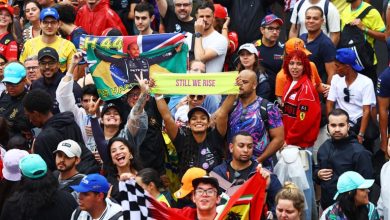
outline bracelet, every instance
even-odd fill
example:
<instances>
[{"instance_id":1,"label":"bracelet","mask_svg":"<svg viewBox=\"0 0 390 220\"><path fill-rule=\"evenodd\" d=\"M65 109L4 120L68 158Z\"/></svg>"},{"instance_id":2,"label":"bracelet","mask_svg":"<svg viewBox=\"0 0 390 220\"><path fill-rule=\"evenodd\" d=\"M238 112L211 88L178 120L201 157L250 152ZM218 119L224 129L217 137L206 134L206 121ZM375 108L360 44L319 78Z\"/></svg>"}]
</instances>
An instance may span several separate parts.
<instances>
[{"instance_id":1,"label":"bracelet","mask_svg":"<svg viewBox=\"0 0 390 220\"><path fill-rule=\"evenodd\" d=\"M228 28L227 27L223 27L222 30L228 30Z\"/></svg>"},{"instance_id":2,"label":"bracelet","mask_svg":"<svg viewBox=\"0 0 390 220\"><path fill-rule=\"evenodd\" d=\"M364 31L367 35L369 30L367 27L365 27Z\"/></svg>"},{"instance_id":3,"label":"bracelet","mask_svg":"<svg viewBox=\"0 0 390 220\"><path fill-rule=\"evenodd\" d=\"M155 100L157 101L163 99L165 97L162 95L158 95L160 96L155 96Z\"/></svg>"}]
</instances>

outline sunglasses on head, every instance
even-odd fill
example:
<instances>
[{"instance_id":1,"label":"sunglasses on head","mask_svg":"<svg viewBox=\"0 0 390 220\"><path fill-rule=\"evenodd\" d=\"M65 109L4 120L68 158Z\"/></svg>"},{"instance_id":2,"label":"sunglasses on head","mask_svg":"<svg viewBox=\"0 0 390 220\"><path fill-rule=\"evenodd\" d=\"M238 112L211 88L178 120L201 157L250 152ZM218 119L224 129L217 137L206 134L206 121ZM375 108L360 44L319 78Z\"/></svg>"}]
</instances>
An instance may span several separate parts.
<instances>
[{"instance_id":1,"label":"sunglasses on head","mask_svg":"<svg viewBox=\"0 0 390 220\"><path fill-rule=\"evenodd\" d=\"M196 98L198 100L203 100L205 96L203 95L189 95L189 98L192 99L192 100Z\"/></svg>"}]
</instances>

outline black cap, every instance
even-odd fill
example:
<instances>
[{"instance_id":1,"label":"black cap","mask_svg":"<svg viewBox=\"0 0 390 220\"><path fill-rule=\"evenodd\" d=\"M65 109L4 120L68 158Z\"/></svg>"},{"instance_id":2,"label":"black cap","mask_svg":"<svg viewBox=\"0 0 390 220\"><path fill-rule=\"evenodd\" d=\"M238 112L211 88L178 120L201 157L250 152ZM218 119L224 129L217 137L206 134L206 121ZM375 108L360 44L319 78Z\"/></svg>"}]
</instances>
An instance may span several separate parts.
<instances>
[{"instance_id":1,"label":"black cap","mask_svg":"<svg viewBox=\"0 0 390 220\"><path fill-rule=\"evenodd\" d=\"M205 176L197 178L193 180L192 181L192 185L194 189L195 190L200 183L209 184L216 188L218 192L220 195L219 184L218 180L214 177L208 176Z\"/></svg>"},{"instance_id":2,"label":"black cap","mask_svg":"<svg viewBox=\"0 0 390 220\"><path fill-rule=\"evenodd\" d=\"M119 112L120 112L120 108L118 106L113 103L107 103L103 106L101 114L102 117L110 108L114 108Z\"/></svg>"},{"instance_id":3,"label":"black cap","mask_svg":"<svg viewBox=\"0 0 390 220\"><path fill-rule=\"evenodd\" d=\"M188 115L188 119L190 119L193 114L198 111L200 111L204 113L208 118L209 121L210 119L210 115L206 109L200 106L197 106L193 108L189 111L187 117Z\"/></svg>"},{"instance_id":4,"label":"black cap","mask_svg":"<svg viewBox=\"0 0 390 220\"><path fill-rule=\"evenodd\" d=\"M57 52L54 48L50 47L44 47L46 48L42 48L38 53L38 59L39 61L43 58L47 56L48 56L54 59L58 62L59 60L59 56Z\"/></svg>"}]
</instances>

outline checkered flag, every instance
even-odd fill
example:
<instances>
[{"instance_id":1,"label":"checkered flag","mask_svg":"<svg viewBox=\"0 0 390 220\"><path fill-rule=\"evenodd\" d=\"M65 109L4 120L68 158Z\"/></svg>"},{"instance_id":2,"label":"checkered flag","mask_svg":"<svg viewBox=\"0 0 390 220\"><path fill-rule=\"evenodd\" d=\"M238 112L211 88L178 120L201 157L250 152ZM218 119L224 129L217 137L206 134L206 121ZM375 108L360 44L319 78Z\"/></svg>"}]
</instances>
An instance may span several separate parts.
<instances>
[{"instance_id":1,"label":"checkered flag","mask_svg":"<svg viewBox=\"0 0 390 220\"><path fill-rule=\"evenodd\" d=\"M131 179L125 182L121 181L119 183L120 199L120 203L122 206L124 219L153 220L151 213L149 209L153 208L151 204L148 200L150 196L146 195L144 189L136 183L134 179Z\"/></svg>"},{"instance_id":2,"label":"checkered flag","mask_svg":"<svg viewBox=\"0 0 390 220\"><path fill-rule=\"evenodd\" d=\"M136 183L134 179L130 179L125 182L121 181L119 183L120 199L119 203L122 205L123 216L125 220L163 220L175 220L179 219L184 220L186 219L180 216L169 208L163 205L151 196L140 186Z\"/></svg>"}]
</instances>

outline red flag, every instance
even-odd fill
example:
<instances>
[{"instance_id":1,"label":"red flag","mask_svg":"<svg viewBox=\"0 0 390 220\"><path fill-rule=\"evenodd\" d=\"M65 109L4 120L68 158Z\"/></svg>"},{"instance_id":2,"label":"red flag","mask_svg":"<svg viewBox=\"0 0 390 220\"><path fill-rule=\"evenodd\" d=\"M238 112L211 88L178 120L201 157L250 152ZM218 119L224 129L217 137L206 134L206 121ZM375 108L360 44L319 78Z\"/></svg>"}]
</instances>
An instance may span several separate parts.
<instances>
[{"instance_id":1,"label":"red flag","mask_svg":"<svg viewBox=\"0 0 390 220\"><path fill-rule=\"evenodd\" d=\"M230 198L227 204L224 208L221 214L219 215L218 220L222 220L226 219L230 216L239 217L239 219L260 219L262 212L265 200L266 181L257 171L256 174L243 184Z\"/></svg>"}]
</instances>

